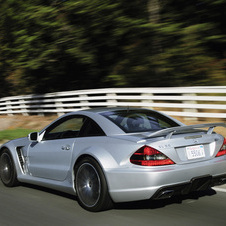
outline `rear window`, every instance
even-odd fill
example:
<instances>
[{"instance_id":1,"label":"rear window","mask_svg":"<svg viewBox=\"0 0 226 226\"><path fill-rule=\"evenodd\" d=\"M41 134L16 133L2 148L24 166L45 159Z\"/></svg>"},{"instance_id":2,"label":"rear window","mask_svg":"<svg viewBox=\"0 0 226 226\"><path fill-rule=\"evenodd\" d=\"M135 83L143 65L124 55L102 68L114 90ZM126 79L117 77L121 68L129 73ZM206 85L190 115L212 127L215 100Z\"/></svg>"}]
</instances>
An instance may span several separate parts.
<instances>
[{"instance_id":1,"label":"rear window","mask_svg":"<svg viewBox=\"0 0 226 226\"><path fill-rule=\"evenodd\" d=\"M167 128L173 127L176 126L180 126L176 122L165 116L156 112L149 110L142 109L140 110L133 110L129 109L131 110L126 110L110 111L102 113L101 114L113 122L125 132L127 133L144 132L152 132Z\"/></svg>"}]
</instances>

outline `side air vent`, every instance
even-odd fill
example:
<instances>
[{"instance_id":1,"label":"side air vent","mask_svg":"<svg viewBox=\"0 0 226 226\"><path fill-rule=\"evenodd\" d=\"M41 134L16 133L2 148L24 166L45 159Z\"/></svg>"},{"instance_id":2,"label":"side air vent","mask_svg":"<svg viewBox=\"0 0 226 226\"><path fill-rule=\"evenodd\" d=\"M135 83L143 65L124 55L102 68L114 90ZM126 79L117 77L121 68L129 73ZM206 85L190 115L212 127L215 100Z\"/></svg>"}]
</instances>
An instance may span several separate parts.
<instances>
[{"instance_id":1,"label":"side air vent","mask_svg":"<svg viewBox=\"0 0 226 226\"><path fill-rule=\"evenodd\" d=\"M16 148L19 161L20 165L22 169L23 173L25 173L25 169L24 164L25 163L24 158L22 153L22 149L21 151L22 147L23 146L19 147Z\"/></svg>"}]
</instances>

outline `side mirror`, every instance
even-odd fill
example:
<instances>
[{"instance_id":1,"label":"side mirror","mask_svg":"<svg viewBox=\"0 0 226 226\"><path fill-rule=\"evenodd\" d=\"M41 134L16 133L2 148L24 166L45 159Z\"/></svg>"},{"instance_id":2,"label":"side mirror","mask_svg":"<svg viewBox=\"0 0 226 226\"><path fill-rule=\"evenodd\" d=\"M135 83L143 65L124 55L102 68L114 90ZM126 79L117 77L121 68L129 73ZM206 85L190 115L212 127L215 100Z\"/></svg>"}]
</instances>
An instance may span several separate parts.
<instances>
[{"instance_id":1,"label":"side mirror","mask_svg":"<svg viewBox=\"0 0 226 226\"><path fill-rule=\"evenodd\" d=\"M31 141L38 141L38 132L33 132L28 135L28 139Z\"/></svg>"}]
</instances>

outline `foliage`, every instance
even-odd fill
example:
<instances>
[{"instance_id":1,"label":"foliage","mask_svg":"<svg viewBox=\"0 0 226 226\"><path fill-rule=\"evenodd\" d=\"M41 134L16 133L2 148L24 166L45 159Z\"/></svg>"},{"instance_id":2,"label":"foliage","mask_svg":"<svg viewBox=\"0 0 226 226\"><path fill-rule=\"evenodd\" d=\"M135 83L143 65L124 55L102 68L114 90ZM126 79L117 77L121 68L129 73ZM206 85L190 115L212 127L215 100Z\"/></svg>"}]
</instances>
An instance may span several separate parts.
<instances>
[{"instance_id":1,"label":"foliage","mask_svg":"<svg viewBox=\"0 0 226 226\"><path fill-rule=\"evenodd\" d=\"M39 93L116 86L169 86L202 85L223 85L226 81L226 28L224 20L226 8L226 0L215 1L207 0L198 0L182 1L169 0L165 1L159 0L113 0L26 0L0 0L0 81L1 89L0 96L15 95L31 93Z\"/></svg>"},{"instance_id":2,"label":"foliage","mask_svg":"<svg viewBox=\"0 0 226 226\"><path fill-rule=\"evenodd\" d=\"M226 32L224 19L226 6L226 1L220 1L200 0L182 1L178 2L174 0L166 2L163 8L163 14L164 16L162 20L163 26L160 25L162 29L164 48L164 53L160 54L160 58L164 60L167 67L166 69L167 73L175 75L175 79L176 85L181 85L184 81L191 85L221 85L225 83L226 79L226 60L225 56L226 44Z\"/></svg>"}]
</instances>

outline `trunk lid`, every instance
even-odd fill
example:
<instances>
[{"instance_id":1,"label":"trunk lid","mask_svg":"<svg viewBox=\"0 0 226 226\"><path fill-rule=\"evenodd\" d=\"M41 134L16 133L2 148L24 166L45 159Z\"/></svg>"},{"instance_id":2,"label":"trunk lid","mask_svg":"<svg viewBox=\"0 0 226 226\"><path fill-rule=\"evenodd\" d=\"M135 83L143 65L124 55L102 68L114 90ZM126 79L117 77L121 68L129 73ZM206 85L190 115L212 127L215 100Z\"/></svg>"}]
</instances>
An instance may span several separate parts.
<instances>
[{"instance_id":1,"label":"trunk lid","mask_svg":"<svg viewBox=\"0 0 226 226\"><path fill-rule=\"evenodd\" d=\"M210 123L208 124L202 124L190 126L186 126L174 127L167 129L158 131L149 135L146 139L145 144L150 146L160 151L167 156L177 164L186 164L196 162L209 160L215 157L217 153L220 149L223 143L224 138L220 135L212 132L216 126L221 126L226 127L225 123ZM200 130L200 128L207 128L207 130ZM158 140L156 142L156 137Z\"/></svg>"}]
</instances>

